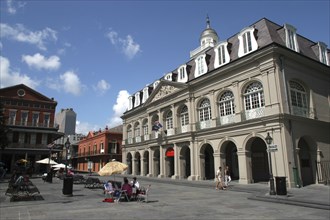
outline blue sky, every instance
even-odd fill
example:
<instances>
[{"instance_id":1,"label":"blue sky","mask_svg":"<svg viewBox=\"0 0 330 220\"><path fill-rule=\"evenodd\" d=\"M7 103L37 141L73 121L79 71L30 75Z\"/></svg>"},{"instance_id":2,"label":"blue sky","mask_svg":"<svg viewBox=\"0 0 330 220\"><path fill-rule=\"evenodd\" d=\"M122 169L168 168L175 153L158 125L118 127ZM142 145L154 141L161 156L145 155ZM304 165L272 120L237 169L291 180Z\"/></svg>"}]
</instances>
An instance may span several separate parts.
<instances>
[{"instance_id":1,"label":"blue sky","mask_svg":"<svg viewBox=\"0 0 330 220\"><path fill-rule=\"evenodd\" d=\"M103 128L107 125L112 127L121 123L120 117L128 105L128 96L142 89L172 70L189 61L189 52L199 47L199 36L206 26L206 15L210 17L211 27L217 31L220 40L225 40L264 17L280 25L287 23L297 27L297 33L315 42L321 41L330 46L329 31L329 0L296 1L292 0L274 1L183 1L113 1L81 0L33 1L1 0L0 19L0 84L1 88L23 83L48 97L54 97L58 103L56 112L63 108L73 108L77 115L77 123L76 132L85 134L89 131Z\"/></svg>"}]
</instances>

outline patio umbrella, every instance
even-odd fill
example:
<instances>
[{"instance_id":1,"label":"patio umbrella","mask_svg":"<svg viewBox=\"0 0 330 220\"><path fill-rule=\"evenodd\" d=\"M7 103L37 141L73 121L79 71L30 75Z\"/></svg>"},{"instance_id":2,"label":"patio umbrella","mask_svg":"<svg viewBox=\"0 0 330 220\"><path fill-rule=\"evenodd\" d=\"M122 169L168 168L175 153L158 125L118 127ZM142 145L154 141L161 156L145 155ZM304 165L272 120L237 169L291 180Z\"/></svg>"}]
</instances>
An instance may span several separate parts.
<instances>
[{"instance_id":1,"label":"patio umbrella","mask_svg":"<svg viewBox=\"0 0 330 220\"><path fill-rule=\"evenodd\" d=\"M43 164L47 164L54 165L58 163L49 158L45 158L43 159L35 162L38 163Z\"/></svg>"},{"instance_id":2,"label":"patio umbrella","mask_svg":"<svg viewBox=\"0 0 330 220\"><path fill-rule=\"evenodd\" d=\"M61 163L60 164L56 164L51 167L53 168L60 168L58 169L62 168L65 168L65 164ZM71 169L71 166L67 165L67 168L70 169ZM56 170L57 169L55 169L55 170Z\"/></svg>"},{"instance_id":3,"label":"patio umbrella","mask_svg":"<svg viewBox=\"0 0 330 220\"><path fill-rule=\"evenodd\" d=\"M112 162L108 162L103 168L102 166L101 170L97 173L101 176L109 176L115 174L120 174L126 170L127 170L128 166L126 164L116 161L110 161Z\"/></svg>"}]
</instances>

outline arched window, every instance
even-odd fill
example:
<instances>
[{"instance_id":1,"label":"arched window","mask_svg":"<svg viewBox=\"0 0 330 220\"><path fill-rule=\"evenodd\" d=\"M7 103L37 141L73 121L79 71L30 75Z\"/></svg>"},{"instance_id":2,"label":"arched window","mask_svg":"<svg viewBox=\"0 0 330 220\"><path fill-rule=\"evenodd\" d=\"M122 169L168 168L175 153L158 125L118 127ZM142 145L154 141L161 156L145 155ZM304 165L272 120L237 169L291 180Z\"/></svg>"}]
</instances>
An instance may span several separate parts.
<instances>
[{"instance_id":1,"label":"arched window","mask_svg":"<svg viewBox=\"0 0 330 220\"><path fill-rule=\"evenodd\" d=\"M245 110L257 109L262 107L265 105L263 89L262 84L259 82L254 82L250 84L249 84L245 90L244 93L244 100Z\"/></svg>"},{"instance_id":2,"label":"arched window","mask_svg":"<svg viewBox=\"0 0 330 220\"><path fill-rule=\"evenodd\" d=\"M134 129L134 133L135 137L139 137L141 135L140 132L140 127L139 123L136 123Z\"/></svg>"},{"instance_id":3,"label":"arched window","mask_svg":"<svg viewBox=\"0 0 330 220\"><path fill-rule=\"evenodd\" d=\"M133 135L132 132L132 128L130 124L127 128L127 134L128 144L131 144L132 143L132 139Z\"/></svg>"},{"instance_id":4,"label":"arched window","mask_svg":"<svg viewBox=\"0 0 330 220\"><path fill-rule=\"evenodd\" d=\"M180 116L181 126L184 126L189 124L189 119L188 110L187 106L185 106L181 109Z\"/></svg>"},{"instance_id":5,"label":"arched window","mask_svg":"<svg viewBox=\"0 0 330 220\"><path fill-rule=\"evenodd\" d=\"M291 103L293 108L293 112L295 115L306 116L307 116L308 111L307 97L306 92L303 86L300 84L294 81L290 81L290 85Z\"/></svg>"},{"instance_id":6,"label":"arched window","mask_svg":"<svg viewBox=\"0 0 330 220\"><path fill-rule=\"evenodd\" d=\"M234 100L234 96L232 92L230 91L225 91L221 96L219 100L219 114L220 116L224 116L231 115L235 113Z\"/></svg>"},{"instance_id":7,"label":"arched window","mask_svg":"<svg viewBox=\"0 0 330 220\"><path fill-rule=\"evenodd\" d=\"M201 103L199 107L199 115L200 121L209 121L211 118L211 108L210 101L208 99L204 99Z\"/></svg>"},{"instance_id":8,"label":"arched window","mask_svg":"<svg viewBox=\"0 0 330 220\"><path fill-rule=\"evenodd\" d=\"M166 129L172 129L173 127L173 116L172 111L169 111L166 116Z\"/></svg>"},{"instance_id":9,"label":"arched window","mask_svg":"<svg viewBox=\"0 0 330 220\"><path fill-rule=\"evenodd\" d=\"M146 135L149 133L148 130L148 120L145 120L143 124L143 134Z\"/></svg>"}]
</instances>

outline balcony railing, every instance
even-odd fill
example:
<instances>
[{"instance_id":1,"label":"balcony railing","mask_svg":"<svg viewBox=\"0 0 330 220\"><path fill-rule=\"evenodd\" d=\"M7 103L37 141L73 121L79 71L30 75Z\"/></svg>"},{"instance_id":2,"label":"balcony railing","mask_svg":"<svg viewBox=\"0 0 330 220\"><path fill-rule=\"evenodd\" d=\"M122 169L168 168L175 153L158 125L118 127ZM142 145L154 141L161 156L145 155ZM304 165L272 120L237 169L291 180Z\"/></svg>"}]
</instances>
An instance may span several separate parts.
<instances>
[{"instance_id":1,"label":"balcony railing","mask_svg":"<svg viewBox=\"0 0 330 220\"><path fill-rule=\"evenodd\" d=\"M211 120L206 120L208 121L201 121L196 123L196 129L199 130L209 128L211 127Z\"/></svg>"},{"instance_id":2,"label":"balcony railing","mask_svg":"<svg viewBox=\"0 0 330 220\"><path fill-rule=\"evenodd\" d=\"M262 108L258 108L244 111L243 113L242 111L242 120L249 120L262 117L264 116L264 112L265 108L263 106Z\"/></svg>"},{"instance_id":3,"label":"balcony railing","mask_svg":"<svg viewBox=\"0 0 330 220\"><path fill-rule=\"evenodd\" d=\"M232 115L222 116L216 119L218 120L216 120L217 126L219 126L224 125L232 123L236 122L235 121L235 116L233 113Z\"/></svg>"},{"instance_id":4,"label":"balcony railing","mask_svg":"<svg viewBox=\"0 0 330 220\"><path fill-rule=\"evenodd\" d=\"M49 124L51 123L40 123L28 122L14 121L16 122L10 121L9 120L8 126L17 126L28 127L32 127L49 128L56 128L59 126L55 124L53 125Z\"/></svg>"},{"instance_id":5,"label":"balcony railing","mask_svg":"<svg viewBox=\"0 0 330 220\"><path fill-rule=\"evenodd\" d=\"M317 117L315 115L315 109L313 108L304 108L300 107L292 106L292 114L298 116L309 118L313 118Z\"/></svg>"}]
</instances>

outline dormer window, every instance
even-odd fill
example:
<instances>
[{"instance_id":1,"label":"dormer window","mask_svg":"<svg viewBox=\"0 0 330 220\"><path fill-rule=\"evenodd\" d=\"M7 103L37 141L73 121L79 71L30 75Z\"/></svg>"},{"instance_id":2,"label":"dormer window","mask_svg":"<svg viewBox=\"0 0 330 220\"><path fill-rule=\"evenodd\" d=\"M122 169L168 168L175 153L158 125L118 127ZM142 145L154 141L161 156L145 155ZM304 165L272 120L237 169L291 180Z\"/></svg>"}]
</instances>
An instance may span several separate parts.
<instances>
[{"instance_id":1,"label":"dormer window","mask_svg":"<svg viewBox=\"0 0 330 220\"><path fill-rule=\"evenodd\" d=\"M251 27L249 28L243 29L238 36L239 42L239 47L238 56L241 57L256 50L258 47L258 45L254 35L254 32L255 28Z\"/></svg>"},{"instance_id":2,"label":"dormer window","mask_svg":"<svg viewBox=\"0 0 330 220\"><path fill-rule=\"evenodd\" d=\"M149 97L149 92L148 94L149 88L148 86L144 88L143 91L142 103L146 102L146 101Z\"/></svg>"},{"instance_id":3,"label":"dormer window","mask_svg":"<svg viewBox=\"0 0 330 220\"><path fill-rule=\"evenodd\" d=\"M284 25L285 30L286 42L286 46L292 50L299 52L299 49L297 41L296 28L291 25L287 24Z\"/></svg>"},{"instance_id":4,"label":"dormer window","mask_svg":"<svg viewBox=\"0 0 330 220\"><path fill-rule=\"evenodd\" d=\"M207 68L206 59L205 60L206 55L205 54L198 56L195 60L196 67L195 68L195 77L198 77L206 73L207 72Z\"/></svg>"},{"instance_id":5,"label":"dormer window","mask_svg":"<svg viewBox=\"0 0 330 220\"><path fill-rule=\"evenodd\" d=\"M318 42L319 50L319 58L320 62L324 64L329 65L329 63L327 53L327 46L326 44L322 42Z\"/></svg>"},{"instance_id":6,"label":"dormer window","mask_svg":"<svg viewBox=\"0 0 330 220\"><path fill-rule=\"evenodd\" d=\"M153 88L155 89L159 83L159 80L155 81L153 84Z\"/></svg>"},{"instance_id":7,"label":"dormer window","mask_svg":"<svg viewBox=\"0 0 330 220\"><path fill-rule=\"evenodd\" d=\"M186 65L183 65L179 67L178 70L178 82L187 82L188 79L186 69Z\"/></svg>"},{"instance_id":8,"label":"dormer window","mask_svg":"<svg viewBox=\"0 0 330 220\"><path fill-rule=\"evenodd\" d=\"M229 62L230 58L227 48L228 43L226 42L222 43L221 43L214 49L215 53L215 59L214 68L217 68Z\"/></svg>"},{"instance_id":9,"label":"dormer window","mask_svg":"<svg viewBox=\"0 0 330 220\"><path fill-rule=\"evenodd\" d=\"M165 77L165 80L172 81L172 73L168 73Z\"/></svg>"},{"instance_id":10,"label":"dormer window","mask_svg":"<svg viewBox=\"0 0 330 220\"><path fill-rule=\"evenodd\" d=\"M140 105L140 92L137 92L135 95L135 99L134 106L136 107Z\"/></svg>"},{"instance_id":11,"label":"dormer window","mask_svg":"<svg viewBox=\"0 0 330 220\"><path fill-rule=\"evenodd\" d=\"M128 110L131 110L133 107L133 97L131 96L127 99L129 99Z\"/></svg>"}]
</instances>

